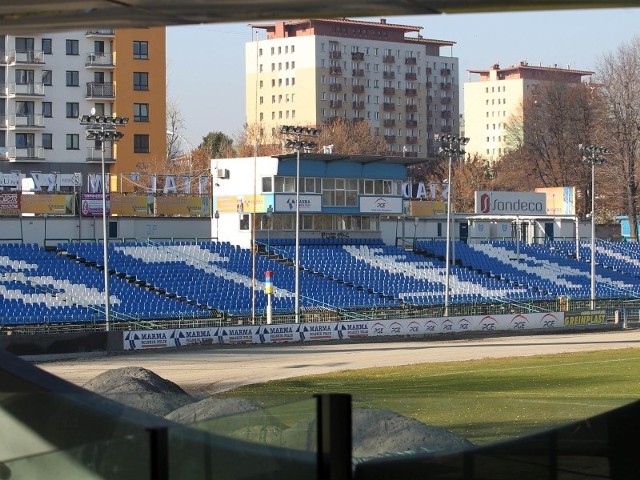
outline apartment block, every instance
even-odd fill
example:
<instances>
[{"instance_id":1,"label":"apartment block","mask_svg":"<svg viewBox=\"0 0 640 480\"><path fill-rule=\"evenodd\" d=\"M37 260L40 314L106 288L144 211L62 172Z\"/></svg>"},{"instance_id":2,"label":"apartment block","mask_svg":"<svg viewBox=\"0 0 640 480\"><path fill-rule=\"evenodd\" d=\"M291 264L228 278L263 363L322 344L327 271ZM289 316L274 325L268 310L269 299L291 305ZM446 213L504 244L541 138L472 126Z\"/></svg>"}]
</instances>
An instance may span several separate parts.
<instances>
[{"instance_id":1,"label":"apartment block","mask_svg":"<svg viewBox=\"0 0 640 480\"><path fill-rule=\"evenodd\" d=\"M489 162L494 162L507 151L507 126L509 122L516 121L527 122L523 105L526 99L535 94L540 86L554 82L563 82L571 84L579 84L584 76L590 76L594 72L565 68L528 65L526 61L507 67L500 67L498 63L485 70L469 70L470 80L464 83L464 112L465 134L470 140L466 147L467 154L484 156Z\"/></svg>"},{"instance_id":2,"label":"apartment block","mask_svg":"<svg viewBox=\"0 0 640 480\"><path fill-rule=\"evenodd\" d=\"M0 35L0 173L17 172L24 174L34 172L72 174L100 173L103 154L107 171L111 174L111 189L128 191L127 182L116 180L137 171L154 169L158 160L166 157L166 54L165 27L142 29L95 29L73 32L37 33L23 36ZM119 142L105 140L103 153L101 141L85 139L85 127L79 124L79 116L89 114L94 108L96 115L128 117L128 125L117 128L125 135Z\"/></svg>"},{"instance_id":3,"label":"apartment block","mask_svg":"<svg viewBox=\"0 0 640 480\"><path fill-rule=\"evenodd\" d=\"M266 33L266 39L257 38L246 44L246 120L248 124L258 124L268 131L278 131L281 125L295 125L319 127L338 118L354 121L367 121L386 142L390 154L413 157L435 156L438 148L433 139L436 133L459 133L459 105L458 58L441 54L444 48L452 49L455 42L423 38L419 33L423 27L392 24L383 19L378 22L357 21L346 19L306 19L251 25L259 33Z\"/></svg>"}]
</instances>

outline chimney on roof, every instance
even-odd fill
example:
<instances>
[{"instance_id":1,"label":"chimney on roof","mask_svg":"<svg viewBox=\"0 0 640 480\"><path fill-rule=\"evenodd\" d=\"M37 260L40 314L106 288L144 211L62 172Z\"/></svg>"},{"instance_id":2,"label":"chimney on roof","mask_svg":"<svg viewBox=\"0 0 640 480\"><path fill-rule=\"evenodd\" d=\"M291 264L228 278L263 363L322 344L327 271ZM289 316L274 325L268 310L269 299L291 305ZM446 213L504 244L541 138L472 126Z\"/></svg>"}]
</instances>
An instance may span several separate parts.
<instances>
[{"instance_id":1,"label":"chimney on roof","mask_svg":"<svg viewBox=\"0 0 640 480\"><path fill-rule=\"evenodd\" d=\"M380 21L381 24L386 24L386 18L381 18Z\"/></svg>"}]
</instances>

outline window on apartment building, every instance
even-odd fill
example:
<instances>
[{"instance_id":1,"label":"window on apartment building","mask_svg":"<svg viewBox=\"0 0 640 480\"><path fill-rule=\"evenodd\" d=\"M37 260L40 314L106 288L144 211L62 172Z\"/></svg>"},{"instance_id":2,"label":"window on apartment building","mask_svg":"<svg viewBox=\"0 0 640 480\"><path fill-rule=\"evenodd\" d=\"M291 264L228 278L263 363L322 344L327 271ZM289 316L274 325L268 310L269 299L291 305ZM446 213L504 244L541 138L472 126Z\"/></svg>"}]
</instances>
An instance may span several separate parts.
<instances>
[{"instance_id":1,"label":"window on apartment building","mask_svg":"<svg viewBox=\"0 0 640 480\"><path fill-rule=\"evenodd\" d=\"M32 70L17 69L15 72L15 82L22 85L33 84L34 82L34 71Z\"/></svg>"},{"instance_id":2,"label":"window on apartment building","mask_svg":"<svg viewBox=\"0 0 640 480\"><path fill-rule=\"evenodd\" d=\"M66 71L66 86L79 86L79 72L77 71Z\"/></svg>"},{"instance_id":3,"label":"window on apartment building","mask_svg":"<svg viewBox=\"0 0 640 480\"><path fill-rule=\"evenodd\" d=\"M282 47L280 46L278 46L278 54L281 54L282 52Z\"/></svg>"},{"instance_id":4,"label":"window on apartment building","mask_svg":"<svg viewBox=\"0 0 640 480\"><path fill-rule=\"evenodd\" d=\"M294 86L295 84L295 78L291 78L291 86Z\"/></svg>"},{"instance_id":5,"label":"window on apartment building","mask_svg":"<svg viewBox=\"0 0 640 480\"><path fill-rule=\"evenodd\" d=\"M47 150L53 149L52 144L52 134L50 133L43 133L42 136L42 147Z\"/></svg>"},{"instance_id":6,"label":"window on apartment building","mask_svg":"<svg viewBox=\"0 0 640 480\"><path fill-rule=\"evenodd\" d=\"M260 112L259 117L260 121L263 121L264 119L264 113L262 112Z\"/></svg>"},{"instance_id":7,"label":"window on apartment building","mask_svg":"<svg viewBox=\"0 0 640 480\"><path fill-rule=\"evenodd\" d=\"M47 86L51 86L52 84L52 71L50 70L43 70L42 73L42 81L43 85Z\"/></svg>"},{"instance_id":8,"label":"window on apartment building","mask_svg":"<svg viewBox=\"0 0 640 480\"><path fill-rule=\"evenodd\" d=\"M282 85L282 79L280 79L282 78L278 79L278 87L281 87Z\"/></svg>"},{"instance_id":9,"label":"window on apartment building","mask_svg":"<svg viewBox=\"0 0 640 480\"><path fill-rule=\"evenodd\" d=\"M259 72L262 73L263 71L263 64L259 64Z\"/></svg>"},{"instance_id":10,"label":"window on apartment building","mask_svg":"<svg viewBox=\"0 0 640 480\"><path fill-rule=\"evenodd\" d=\"M259 104L262 105L264 101L264 97L262 96L260 96L259 99Z\"/></svg>"},{"instance_id":11,"label":"window on apartment building","mask_svg":"<svg viewBox=\"0 0 640 480\"><path fill-rule=\"evenodd\" d=\"M35 145L35 135L32 133L16 133L15 138L16 148L22 149L27 148L33 148Z\"/></svg>"},{"instance_id":12,"label":"window on apartment building","mask_svg":"<svg viewBox=\"0 0 640 480\"><path fill-rule=\"evenodd\" d=\"M272 95L272 103L273 105L276 101L276 96L274 95Z\"/></svg>"},{"instance_id":13,"label":"window on apartment building","mask_svg":"<svg viewBox=\"0 0 640 480\"><path fill-rule=\"evenodd\" d=\"M259 83L259 88L263 88L263 80L260 80Z\"/></svg>"},{"instance_id":14,"label":"window on apartment building","mask_svg":"<svg viewBox=\"0 0 640 480\"><path fill-rule=\"evenodd\" d=\"M272 72L275 71L276 67L276 65L277 64L273 63L271 65L271 70Z\"/></svg>"},{"instance_id":15,"label":"window on apartment building","mask_svg":"<svg viewBox=\"0 0 640 480\"><path fill-rule=\"evenodd\" d=\"M148 41L139 41L133 40L133 59L142 59L147 60L149 57L149 50Z\"/></svg>"},{"instance_id":16,"label":"window on apartment building","mask_svg":"<svg viewBox=\"0 0 640 480\"><path fill-rule=\"evenodd\" d=\"M27 37L15 37L15 44L16 52L21 53L26 53L34 51L34 39Z\"/></svg>"},{"instance_id":17,"label":"window on apartment building","mask_svg":"<svg viewBox=\"0 0 640 480\"><path fill-rule=\"evenodd\" d=\"M66 105L66 117L69 118L75 118L79 117L79 103L75 102L67 102Z\"/></svg>"},{"instance_id":18,"label":"window on apartment building","mask_svg":"<svg viewBox=\"0 0 640 480\"><path fill-rule=\"evenodd\" d=\"M133 118L134 122L149 122L149 104L145 103L134 103Z\"/></svg>"},{"instance_id":19,"label":"window on apartment building","mask_svg":"<svg viewBox=\"0 0 640 480\"><path fill-rule=\"evenodd\" d=\"M41 43L42 50L44 54L52 54L52 39L50 38L42 38Z\"/></svg>"},{"instance_id":20,"label":"window on apartment building","mask_svg":"<svg viewBox=\"0 0 640 480\"><path fill-rule=\"evenodd\" d=\"M43 117L50 118L53 116L52 113L52 102L42 102L42 113Z\"/></svg>"},{"instance_id":21,"label":"window on apartment building","mask_svg":"<svg viewBox=\"0 0 640 480\"><path fill-rule=\"evenodd\" d=\"M295 119L296 115L295 110L292 110L291 113L291 118L294 119Z\"/></svg>"},{"instance_id":22,"label":"window on apartment building","mask_svg":"<svg viewBox=\"0 0 640 480\"><path fill-rule=\"evenodd\" d=\"M261 56L263 55L263 50L264 49L260 48L258 50L258 55Z\"/></svg>"},{"instance_id":23,"label":"window on apartment building","mask_svg":"<svg viewBox=\"0 0 640 480\"><path fill-rule=\"evenodd\" d=\"M281 119L283 118L283 114L282 111L279 111L278 114L278 118Z\"/></svg>"},{"instance_id":24,"label":"window on apartment building","mask_svg":"<svg viewBox=\"0 0 640 480\"><path fill-rule=\"evenodd\" d=\"M67 39L65 44L66 46L66 55L79 55L79 40Z\"/></svg>"},{"instance_id":25,"label":"window on apartment building","mask_svg":"<svg viewBox=\"0 0 640 480\"><path fill-rule=\"evenodd\" d=\"M291 47L291 53L294 53L295 51L295 47L293 44Z\"/></svg>"},{"instance_id":26,"label":"window on apartment building","mask_svg":"<svg viewBox=\"0 0 640 480\"><path fill-rule=\"evenodd\" d=\"M66 149L69 150L78 150L79 148L79 134L67 134L66 137Z\"/></svg>"},{"instance_id":27,"label":"window on apartment building","mask_svg":"<svg viewBox=\"0 0 640 480\"><path fill-rule=\"evenodd\" d=\"M139 91L145 91L149 90L149 76L148 72L133 72L133 89Z\"/></svg>"},{"instance_id":28,"label":"window on apartment building","mask_svg":"<svg viewBox=\"0 0 640 480\"><path fill-rule=\"evenodd\" d=\"M134 134L133 138L134 148L134 153L149 153L150 145L149 139L149 135L145 134Z\"/></svg>"}]
</instances>

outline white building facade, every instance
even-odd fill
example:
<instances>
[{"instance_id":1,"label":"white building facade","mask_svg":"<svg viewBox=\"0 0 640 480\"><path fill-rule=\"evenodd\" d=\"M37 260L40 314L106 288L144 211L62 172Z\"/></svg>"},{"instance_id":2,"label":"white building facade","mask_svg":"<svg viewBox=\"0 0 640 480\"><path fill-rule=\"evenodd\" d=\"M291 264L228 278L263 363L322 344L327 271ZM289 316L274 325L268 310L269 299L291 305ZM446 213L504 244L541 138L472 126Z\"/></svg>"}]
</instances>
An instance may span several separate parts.
<instances>
[{"instance_id":1,"label":"white building facade","mask_svg":"<svg viewBox=\"0 0 640 480\"><path fill-rule=\"evenodd\" d=\"M251 26L266 33L266 38L248 42L246 46L246 116L248 124L258 124L267 131L278 131L281 125L320 126L337 118L353 121L366 120L386 142L389 153L412 157L436 156L437 147L433 139L436 133L459 133L459 103L458 58L441 54L442 47L452 47L456 42L427 39L418 34L422 27L391 24L384 19L379 22L356 21L347 19L307 19Z\"/></svg>"}]
</instances>

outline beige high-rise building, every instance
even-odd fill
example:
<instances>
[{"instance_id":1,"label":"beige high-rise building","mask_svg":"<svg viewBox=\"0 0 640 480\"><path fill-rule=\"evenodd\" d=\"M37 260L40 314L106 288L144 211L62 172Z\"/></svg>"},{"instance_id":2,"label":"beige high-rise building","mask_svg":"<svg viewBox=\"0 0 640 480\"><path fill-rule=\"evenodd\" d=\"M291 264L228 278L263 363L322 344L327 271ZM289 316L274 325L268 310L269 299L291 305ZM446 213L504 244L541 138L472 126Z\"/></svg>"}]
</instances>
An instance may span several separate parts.
<instances>
[{"instance_id":1,"label":"beige high-rise building","mask_svg":"<svg viewBox=\"0 0 640 480\"><path fill-rule=\"evenodd\" d=\"M337 118L355 121L365 120L384 138L390 153L414 157L436 156L437 146L433 140L435 133L459 133L459 101L458 58L440 53L446 46L451 51L455 42L423 38L419 33L423 27L392 24L383 19L378 22L357 21L346 19L307 19L252 25L255 30L266 32L266 39L256 38L246 44L246 120L248 124L258 124L268 131L277 132L282 124L319 127Z\"/></svg>"},{"instance_id":2,"label":"beige high-rise building","mask_svg":"<svg viewBox=\"0 0 640 480\"><path fill-rule=\"evenodd\" d=\"M469 74L478 77L464 83L464 122L465 136L470 139L465 149L468 155L480 155L492 163L507 151L507 124L514 119L520 119L524 123L523 103L528 96L533 94L540 85L553 82L580 83L583 76L591 76L593 72L568 68L533 66L521 61L519 64L507 67L500 67L497 63L486 70L469 70Z\"/></svg>"},{"instance_id":3,"label":"beige high-rise building","mask_svg":"<svg viewBox=\"0 0 640 480\"><path fill-rule=\"evenodd\" d=\"M105 141L104 156L107 172L112 174L111 189L127 189L127 185L113 179L140 170L162 169L166 155L166 50L165 27L139 29L89 29L85 31L40 33L18 36L0 35L0 173L15 172L28 175L31 171L68 174L74 173L87 174L101 172L102 152L101 141L85 139L85 127L80 124L79 116L89 114L94 108L96 115L128 117L128 125L117 128L125 135L119 142Z\"/></svg>"}]
</instances>

